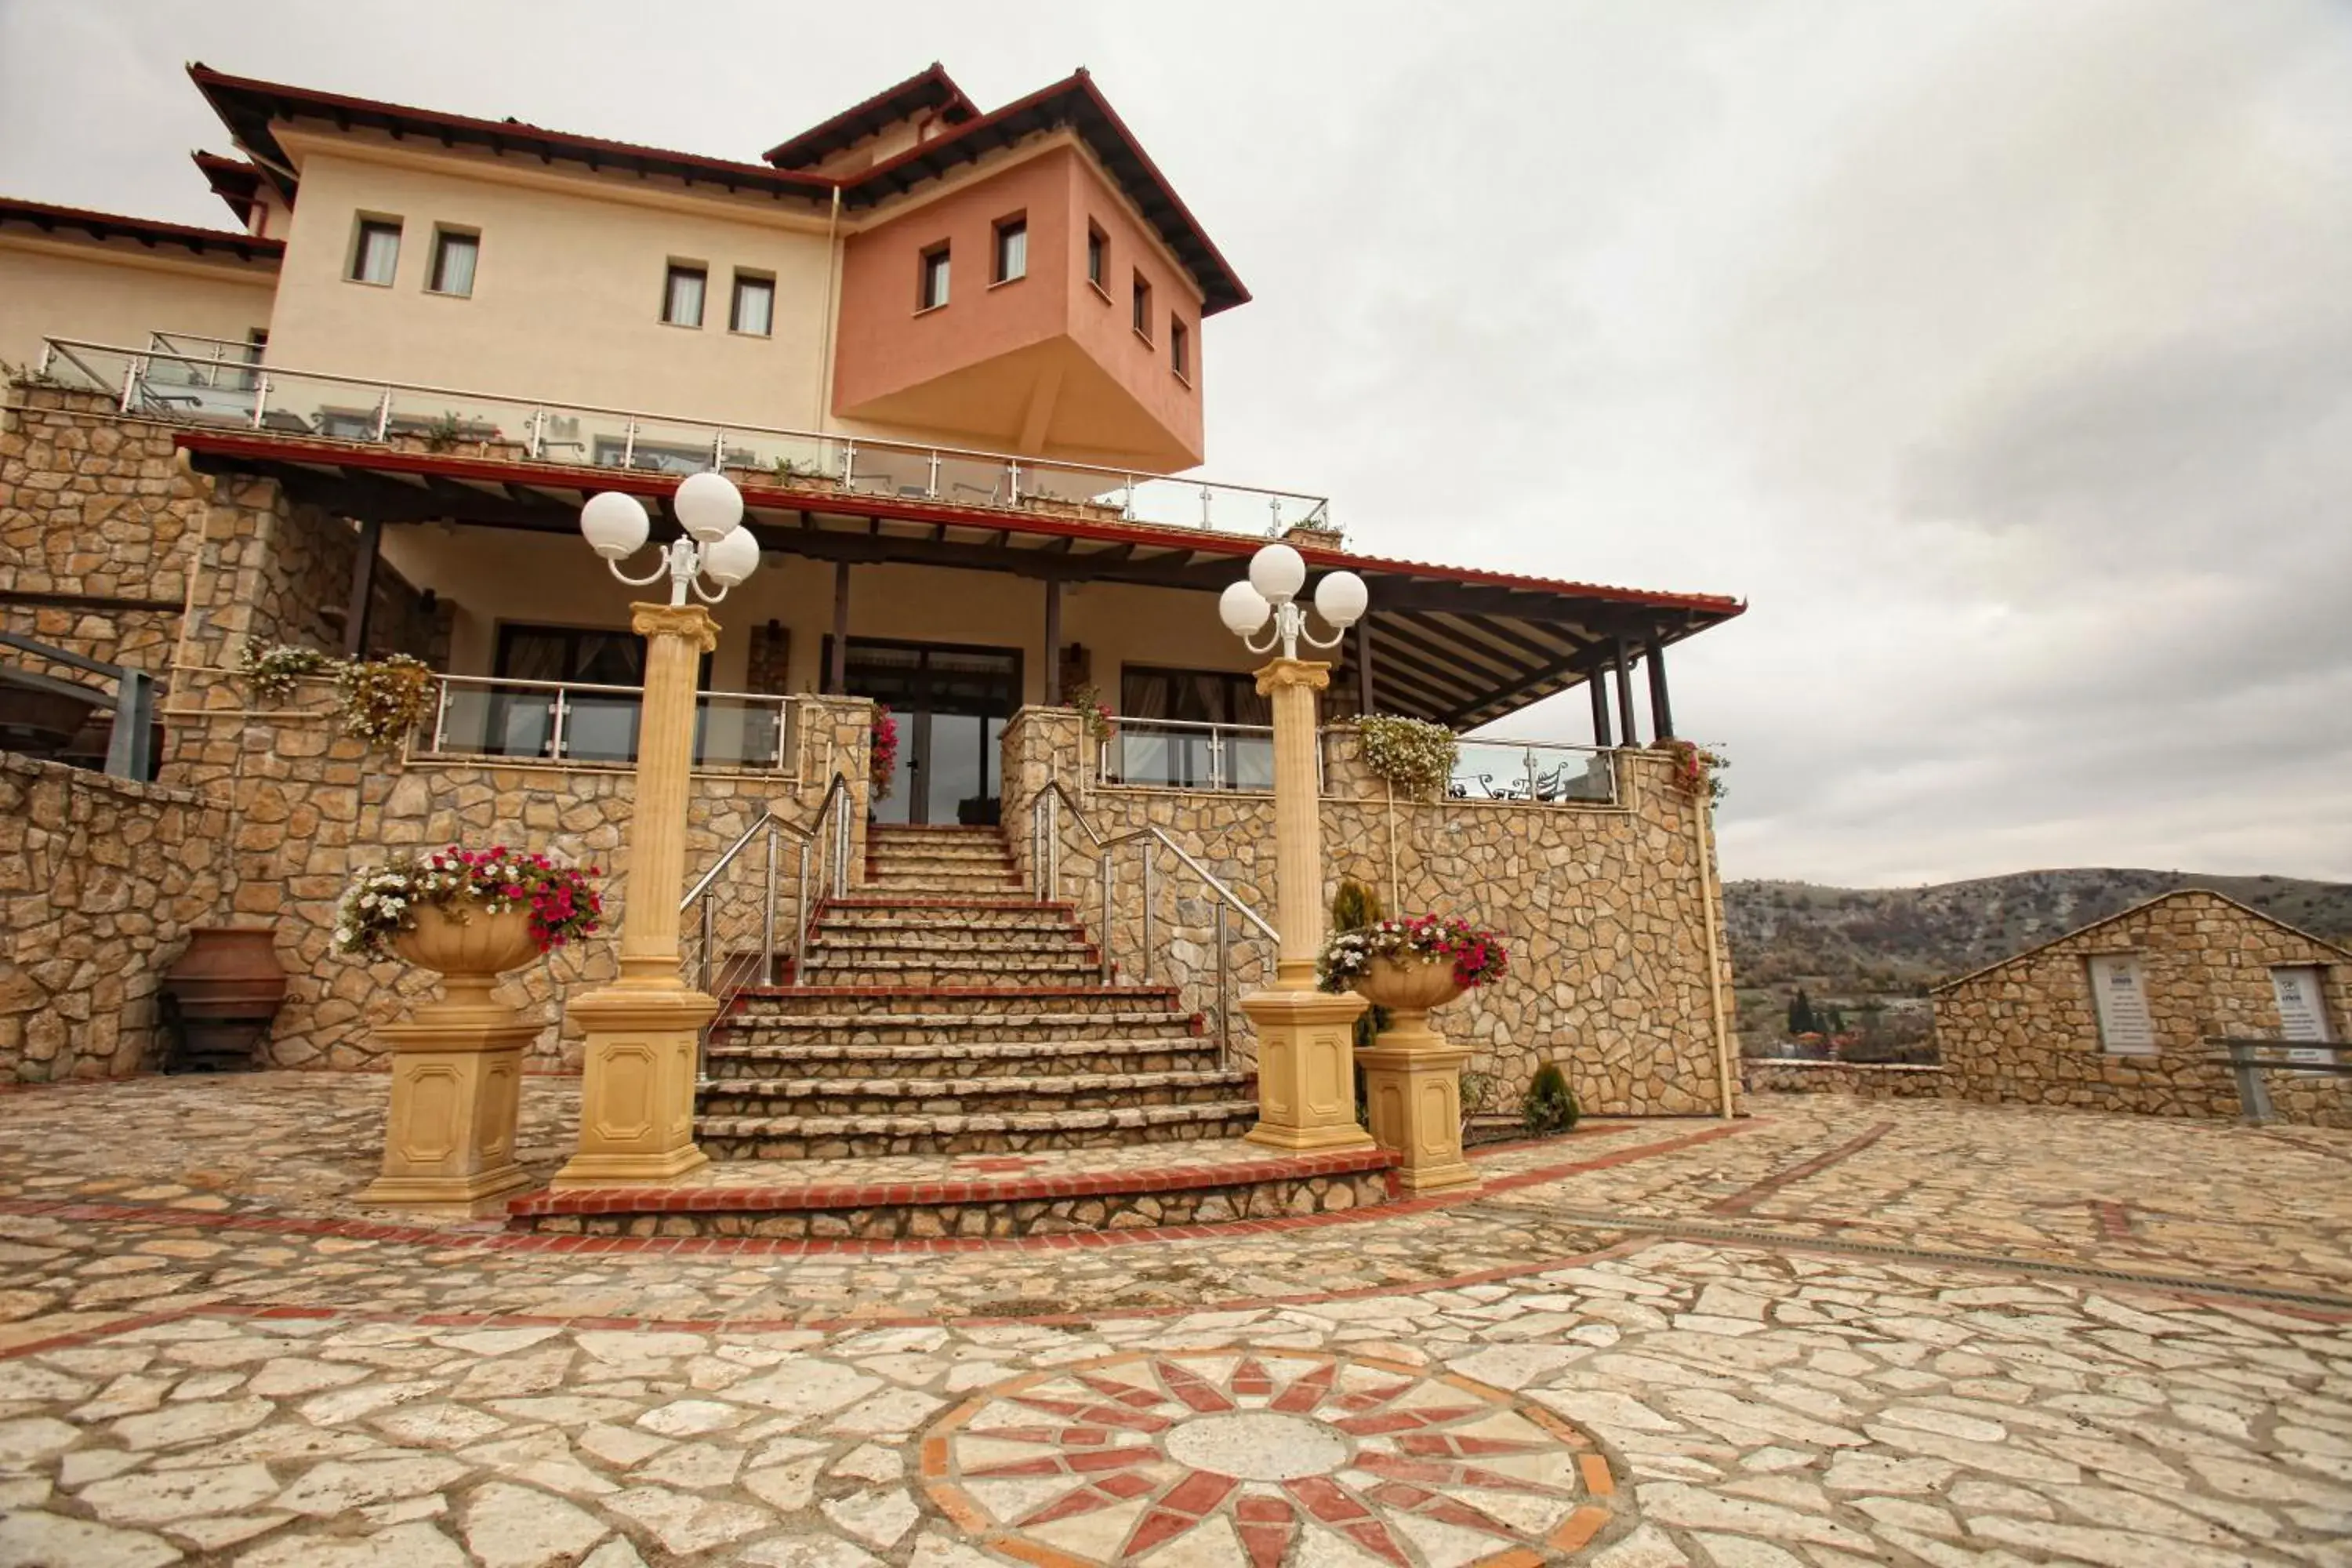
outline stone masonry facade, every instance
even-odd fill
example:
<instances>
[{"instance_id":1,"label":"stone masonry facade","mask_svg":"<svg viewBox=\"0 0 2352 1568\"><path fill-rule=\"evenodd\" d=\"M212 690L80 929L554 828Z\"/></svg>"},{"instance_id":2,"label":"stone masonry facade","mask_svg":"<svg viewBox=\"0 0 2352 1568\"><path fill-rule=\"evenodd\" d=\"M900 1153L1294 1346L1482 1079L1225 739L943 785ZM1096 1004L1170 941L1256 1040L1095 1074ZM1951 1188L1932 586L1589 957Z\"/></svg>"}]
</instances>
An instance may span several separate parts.
<instances>
[{"instance_id":1,"label":"stone masonry facade","mask_svg":"<svg viewBox=\"0 0 2352 1568\"><path fill-rule=\"evenodd\" d=\"M1557 1061L1588 1113L1691 1116L1722 1111L1709 983L1729 1026L1732 978L1727 952L1706 952L1706 902L1722 931L1719 879L1701 859L1695 803L1675 787L1663 752L1621 752L1623 805L1609 807L1462 801L1397 803L1357 759L1352 731L1327 734L1322 827L1328 899L1344 876L1379 890L1391 912L1454 914L1503 931L1511 955L1510 973L1500 984L1471 993L1433 1016L1433 1025L1473 1051L1468 1068L1496 1079L1500 1109L1514 1109L1538 1066ZM1109 839L1150 824L1162 827L1262 914L1274 910L1273 810L1268 795L1092 787L1076 760L1087 752L1074 710L1024 710L1005 733L1003 818L1017 859L1028 869L1031 804L1052 775L1080 798L1093 828ZM1213 904L1204 887L1164 851L1155 867L1152 980L1176 982L1195 1007L1214 1001ZM1130 977L1142 979L1142 883L1136 847L1114 852L1112 953ZM1061 891L1090 923L1098 921L1098 855L1087 833L1059 808ZM1237 997L1270 972L1271 942L1236 942L1231 991ZM1246 1021L1236 1008L1233 1023L1240 1054L1251 1056Z\"/></svg>"},{"instance_id":2,"label":"stone masonry facade","mask_svg":"<svg viewBox=\"0 0 2352 1568\"><path fill-rule=\"evenodd\" d=\"M1936 1036L1941 1061L1963 1098L2204 1118L2236 1118L2242 1111L2230 1070L2204 1042L2212 1037L2277 1037L2281 1025L2270 971L2283 965L2316 965L2323 973L2327 1012L2337 1041L2352 1034L2352 954L2210 891L2188 889L2168 894L1934 991ZM2138 955L2158 1047L2154 1055L2118 1055L2103 1050L2089 974L2089 959L2112 953ZM2278 1114L2286 1120L2327 1126L2352 1126L2352 1079L2274 1070L2266 1078Z\"/></svg>"},{"instance_id":3,"label":"stone masonry facade","mask_svg":"<svg viewBox=\"0 0 2352 1568\"><path fill-rule=\"evenodd\" d=\"M107 399L18 383L0 437L0 473L19 493L0 502L0 586L182 603L183 615L147 609L68 627L81 652L138 659L166 677L163 783L174 813L216 814L215 907L181 923L270 923L290 983L267 1055L272 1066L353 1069L384 1065L373 1032L430 984L397 963L369 965L329 952L334 906L352 872L397 851L508 838L604 866L611 912L625 911L629 773L411 757L341 733L330 685L307 681L282 705L258 710L236 668L247 647L284 641L335 652L359 535L351 523L289 499L273 480L190 474L163 427L119 419ZM1331 746L1323 811L1328 868L1381 889L1397 910L1441 910L1497 927L1512 940L1511 979L1449 1007L1441 1018L1511 1107L1539 1064L1558 1060L1590 1112L1705 1115L1720 1111L1714 1008L1728 1008L1728 959L1707 952L1705 913L1720 897L1691 803L1673 787L1664 756L1622 752L1623 805L1612 807L1391 802L1340 733ZM1271 802L1266 797L1094 788L1075 711L1027 710L1006 733L1004 822L1024 869L1029 803L1049 773L1063 779L1104 834L1159 824L1261 911L1273 908ZM870 705L852 699L795 700L798 764L793 773L700 776L689 826L689 870L697 874L767 810L807 826L836 770L848 781L854 868L863 864ZM1210 903L1170 856L1156 884L1154 978L1177 984L1194 1008L1215 1002ZM577 1041L560 1021L563 998L612 974L612 944L600 939L520 972L506 990L551 1016L532 1055L543 1071L575 1065ZM393 578L380 596L372 646L433 656L445 622ZM721 956L757 943L761 862L756 849L733 867L717 906ZM1141 890L1131 852L1121 860L1109 940L1130 978L1140 973ZM1063 890L1093 922L1094 851L1066 813ZM78 1046L67 1071L127 1072L152 1058L109 1037L104 1050ZM1232 995L1258 982L1266 942L1239 944ZM18 1074L56 1077L56 1054Z\"/></svg>"},{"instance_id":4,"label":"stone masonry facade","mask_svg":"<svg viewBox=\"0 0 2352 1568\"><path fill-rule=\"evenodd\" d=\"M220 921L230 879L230 814L218 798L198 792L136 783L44 761L0 753L0 1082L122 1076L153 1066L160 1058L156 991L161 973L178 954L189 928Z\"/></svg>"}]
</instances>

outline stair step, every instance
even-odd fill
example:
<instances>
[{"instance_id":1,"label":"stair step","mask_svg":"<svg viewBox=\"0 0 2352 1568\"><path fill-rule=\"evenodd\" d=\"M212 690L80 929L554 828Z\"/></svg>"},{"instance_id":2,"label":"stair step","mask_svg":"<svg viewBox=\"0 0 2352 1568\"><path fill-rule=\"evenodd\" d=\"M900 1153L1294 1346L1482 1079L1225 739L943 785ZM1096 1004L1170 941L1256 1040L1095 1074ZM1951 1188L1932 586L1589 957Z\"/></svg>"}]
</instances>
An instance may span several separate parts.
<instances>
[{"instance_id":1,"label":"stair step","mask_svg":"<svg viewBox=\"0 0 2352 1568\"><path fill-rule=\"evenodd\" d=\"M1155 1038L1115 1036L1021 1039L915 1038L866 1041L813 1040L768 1035L715 1037L704 1053L704 1069L711 1084L790 1075L804 1079L884 1079L916 1080L964 1071L992 1079L1034 1071L1041 1074L1117 1074L1221 1070L1216 1045L1192 1034L1180 1019L1181 1032ZM918 1037L924 1031L897 1031Z\"/></svg>"},{"instance_id":2,"label":"stair step","mask_svg":"<svg viewBox=\"0 0 2352 1568\"><path fill-rule=\"evenodd\" d=\"M982 927L904 929L869 926L838 927L827 922L820 926L808 949L812 960L821 954L926 955L1057 956L1091 953L1092 947L1083 928L1065 923L1047 929Z\"/></svg>"},{"instance_id":3,"label":"stair step","mask_svg":"<svg viewBox=\"0 0 2352 1568\"><path fill-rule=\"evenodd\" d=\"M824 906L818 911L817 927L824 933L863 934L938 939L984 933L1083 934L1084 929L1068 915L1050 908L995 908L974 904L935 908L877 909Z\"/></svg>"},{"instance_id":4,"label":"stair step","mask_svg":"<svg viewBox=\"0 0 2352 1568\"><path fill-rule=\"evenodd\" d=\"M1258 1107L1253 1100L1192 1104L977 1114L813 1116L705 1116L697 1118L697 1141L711 1156L720 1159L830 1158L898 1153L957 1153L1102 1146L1236 1136L1256 1121Z\"/></svg>"},{"instance_id":5,"label":"stair step","mask_svg":"<svg viewBox=\"0 0 2352 1568\"><path fill-rule=\"evenodd\" d=\"M867 861L973 862L1009 865L1012 861L1011 850L1001 841L890 842L869 839L866 850Z\"/></svg>"},{"instance_id":6,"label":"stair step","mask_svg":"<svg viewBox=\"0 0 2352 1568\"><path fill-rule=\"evenodd\" d=\"M1009 894L1025 886L1018 873L930 872L903 874L895 871L869 872L860 886L870 893L898 893L940 895L961 893L983 896Z\"/></svg>"},{"instance_id":7,"label":"stair step","mask_svg":"<svg viewBox=\"0 0 2352 1568\"><path fill-rule=\"evenodd\" d=\"M857 1079L751 1078L707 1080L697 1094L697 1112L707 1117L737 1116L968 1115L1228 1102L1247 1095L1254 1076L1242 1070L1173 1070L1165 1071L1019 1076Z\"/></svg>"},{"instance_id":8,"label":"stair step","mask_svg":"<svg viewBox=\"0 0 2352 1568\"><path fill-rule=\"evenodd\" d=\"M813 986L906 986L987 987L1049 985L1097 977L1101 967L1098 959L1079 952L1064 958L1036 956L998 957L974 954L961 960L952 955L873 956L811 953L802 969L801 977Z\"/></svg>"},{"instance_id":9,"label":"stair step","mask_svg":"<svg viewBox=\"0 0 2352 1568\"><path fill-rule=\"evenodd\" d=\"M1171 1009L1106 1009L1094 1013L1013 1011L1002 1013L908 1013L803 1014L772 1013L753 1008L725 1018L713 1041L787 1045L796 1051L888 1045L977 1047L1029 1043L1040 1037L1089 1043L1154 1038L1171 1043L1205 1037L1196 1016Z\"/></svg>"},{"instance_id":10,"label":"stair step","mask_svg":"<svg viewBox=\"0 0 2352 1568\"><path fill-rule=\"evenodd\" d=\"M944 984L811 985L793 987L747 986L739 994L740 1015L856 1012L869 1016L915 1013L952 1014L987 1018L1003 1012L1126 1013L1138 1011L1175 1012L1180 1006L1174 986L1058 984L948 985Z\"/></svg>"}]
</instances>

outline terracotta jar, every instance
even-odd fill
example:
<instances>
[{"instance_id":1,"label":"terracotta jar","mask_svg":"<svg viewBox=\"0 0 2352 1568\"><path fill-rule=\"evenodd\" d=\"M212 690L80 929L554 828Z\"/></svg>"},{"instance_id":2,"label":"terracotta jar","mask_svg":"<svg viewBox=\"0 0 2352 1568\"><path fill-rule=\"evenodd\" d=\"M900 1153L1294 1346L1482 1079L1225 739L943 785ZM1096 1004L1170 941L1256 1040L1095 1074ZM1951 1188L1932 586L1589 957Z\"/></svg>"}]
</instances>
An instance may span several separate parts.
<instances>
[{"instance_id":1,"label":"terracotta jar","mask_svg":"<svg viewBox=\"0 0 2352 1568\"><path fill-rule=\"evenodd\" d=\"M161 979L159 1000L172 1048L165 1070L248 1070L257 1066L257 1049L287 990L287 978L276 953L272 929L239 927L200 927L190 930L188 946Z\"/></svg>"}]
</instances>

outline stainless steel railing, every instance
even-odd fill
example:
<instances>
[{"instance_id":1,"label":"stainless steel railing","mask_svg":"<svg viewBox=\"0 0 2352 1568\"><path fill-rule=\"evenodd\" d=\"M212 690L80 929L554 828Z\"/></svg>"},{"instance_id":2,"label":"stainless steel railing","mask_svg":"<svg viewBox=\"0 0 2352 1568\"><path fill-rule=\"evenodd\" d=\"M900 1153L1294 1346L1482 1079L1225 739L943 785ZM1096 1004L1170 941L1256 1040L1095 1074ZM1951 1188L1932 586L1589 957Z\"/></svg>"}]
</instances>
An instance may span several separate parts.
<instances>
[{"instance_id":1,"label":"stainless steel railing","mask_svg":"<svg viewBox=\"0 0 2352 1568\"><path fill-rule=\"evenodd\" d=\"M1120 717L1112 720L1112 732L1099 742L1097 779L1106 785L1241 793L1272 793L1274 774L1273 731L1270 725L1244 725Z\"/></svg>"},{"instance_id":2,"label":"stainless steel railing","mask_svg":"<svg viewBox=\"0 0 2352 1568\"><path fill-rule=\"evenodd\" d=\"M143 351L58 336L45 339L36 373L58 383L114 396L124 416L246 428L302 437L369 444L412 437L437 449L469 451L537 462L680 473L723 468L774 482L992 510L1050 512L1216 531L1276 534L1292 526L1330 527L1327 497L965 448L684 416L236 362L226 341L184 339L157 333Z\"/></svg>"},{"instance_id":3,"label":"stainless steel railing","mask_svg":"<svg viewBox=\"0 0 2352 1568\"><path fill-rule=\"evenodd\" d=\"M804 827L778 815L773 806L743 830L687 891L680 903L681 922L688 933L681 942L682 969L698 988L719 1001L719 1009L703 1033L704 1041L749 984L803 985L807 935L815 909L848 889L853 833L850 813L851 793L845 776L836 771L813 820ZM756 906L759 945L756 954L722 952L721 944L736 935L719 927L719 904L730 888L730 874L755 842L762 844ZM789 968L778 970L782 853L788 845L793 857ZM812 851L821 851L821 859L812 866Z\"/></svg>"},{"instance_id":4,"label":"stainless steel railing","mask_svg":"<svg viewBox=\"0 0 2352 1568\"><path fill-rule=\"evenodd\" d=\"M1058 780L1050 780L1031 804L1031 867L1042 897L1058 900L1061 888L1059 811L1065 808L1096 849L1101 978L1107 984L1112 973L1117 852L1130 845L1138 847L1141 886L1140 955L1137 970L1147 984L1152 980L1160 947L1155 939L1155 848L1165 848L1208 889L1212 899L1215 1008L1221 1059L1231 1061L1232 916L1237 914L1268 941L1279 942L1276 928L1159 826L1150 825L1106 837L1087 817L1082 807Z\"/></svg>"},{"instance_id":5,"label":"stainless steel railing","mask_svg":"<svg viewBox=\"0 0 2352 1568\"><path fill-rule=\"evenodd\" d=\"M1538 805L1590 805L1617 804L1620 795L1618 758L1614 751L1564 743L1493 739L1461 740L1446 792L1451 798L1499 800Z\"/></svg>"},{"instance_id":6,"label":"stainless steel railing","mask_svg":"<svg viewBox=\"0 0 2352 1568\"><path fill-rule=\"evenodd\" d=\"M643 689L606 684L437 675L435 704L409 754L421 758L490 758L580 765L628 765L635 761ZM788 773L795 770L793 749L800 700L783 695L705 691L697 695L693 764L699 769Z\"/></svg>"}]
</instances>

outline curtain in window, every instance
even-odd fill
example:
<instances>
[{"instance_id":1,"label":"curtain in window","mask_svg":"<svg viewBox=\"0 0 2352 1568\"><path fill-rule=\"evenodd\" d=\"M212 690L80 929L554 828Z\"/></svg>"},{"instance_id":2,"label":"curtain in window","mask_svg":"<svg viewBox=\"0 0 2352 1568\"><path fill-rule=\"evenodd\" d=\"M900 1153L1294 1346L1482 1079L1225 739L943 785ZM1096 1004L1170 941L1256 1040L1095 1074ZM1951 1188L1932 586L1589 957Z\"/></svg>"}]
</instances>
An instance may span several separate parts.
<instances>
[{"instance_id":1,"label":"curtain in window","mask_svg":"<svg viewBox=\"0 0 2352 1568\"><path fill-rule=\"evenodd\" d=\"M772 287L764 280L738 279L736 289L733 331L765 336L771 331L772 310Z\"/></svg>"},{"instance_id":2,"label":"curtain in window","mask_svg":"<svg viewBox=\"0 0 2352 1568\"><path fill-rule=\"evenodd\" d=\"M478 242L471 236L446 235L441 237L435 288L439 292L470 297L474 285Z\"/></svg>"},{"instance_id":3,"label":"curtain in window","mask_svg":"<svg viewBox=\"0 0 2352 1568\"><path fill-rule=\"evenodd\" d=\"M362 231L356 275L359 279L370 283L388 285L394 280L399 242L399 229L386 226L368 225Z\"/></svg>"},{"instance_id":4,"label":"curtain in window","mask_svg":"<svg viewBox=\"0 0 2352 1568\"><path fill-rule=\"evenodd\" d=\"M668 275L668 299L665 320L675 324L699 326L702 319L705 277L699 272L674 269Z\"/></svg>"},{"instance_id":5,"label":"curtain in window","mask_svg":"<svg viewBox=\"0 0 2352 1568\"><path fill-rule=\"evenodd\" d=\"M1024 277L1026 268L1026 226L1017 226L1000 230L1000 275L1002 279L1008 280Z\"/></svg>"}]
</instances>

